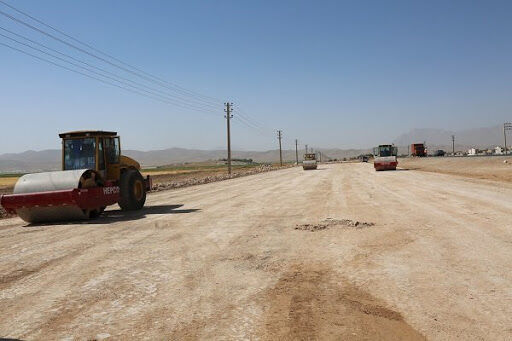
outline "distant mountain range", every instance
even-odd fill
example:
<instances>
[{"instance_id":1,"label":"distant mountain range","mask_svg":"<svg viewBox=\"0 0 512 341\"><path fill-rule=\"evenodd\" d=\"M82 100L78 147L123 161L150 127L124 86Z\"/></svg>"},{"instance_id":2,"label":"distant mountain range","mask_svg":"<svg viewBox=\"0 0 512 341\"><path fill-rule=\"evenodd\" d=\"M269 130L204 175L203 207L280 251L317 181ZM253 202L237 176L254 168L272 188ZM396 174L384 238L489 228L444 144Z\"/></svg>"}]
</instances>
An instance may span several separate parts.
<instances>
[{"instance_id":1,"label":"distant mountain range","mask_svg":"<svg viewBox=\"0 0 512 341\"><path fill-rule=\"evenodd\" d=\"M189 162L213 161L226 158L226 150L199 150L179 148L169 148L169 149L150 151L123 150L123 154L133 158L142 164L143 167L157 166ZM0 155L0 173L36 172L40 171L57 170L61 168L61 150L45 150L43 151L28 151L20 153L12 153ZM275 162L279 161L279 150L270 150L268 151L233 151L232 157L239 159L252 159L256 162ZM369 150L349 149L351 150L333 149L321 149L322 153L327 157L341 159L345 157L350 157L369 152ZM283 158L286 162L295 160L295 150L283 150ZM298 152L300 160L305 150L303 150Z\"/></svg>"},{"instance_id":2,"label":"distant mountain range","mask_svg":"<svg viewBox=\"0 0 512 341\"><path fill-rule=\"evenodd\" d=\"M392 142L399 147L400 153L406 154L408 145L412 143L426 142L428 149L440 149L451 150L451 135L456 135L456 150L465 150L471 147L485 148L503 144L503 133L502 126L494 126L485 128L466 130L455 132L439 129L415 129L398 137ZM123 150L124 154L137 160L145 167L156 166L188 162L196 162L222 159L226 157L226 150L199 150L179 148L169 148L169 149L149 151ZM61 150L44 150L42 151L27 151L20 153L0 154L0 173L19 172L32 172L61 169ZM270 150L268 151L233 151L233 158L252 159L256 162L274 162L279 161L279 150ZM327 157L339 159L347 158L371 152L371 148L363 149L321 149L322 153ZM295 150L283 150L283 159L289 161L295 160ZM300 150L299 159L305 151Z\"/></svg>"}]
</instances>

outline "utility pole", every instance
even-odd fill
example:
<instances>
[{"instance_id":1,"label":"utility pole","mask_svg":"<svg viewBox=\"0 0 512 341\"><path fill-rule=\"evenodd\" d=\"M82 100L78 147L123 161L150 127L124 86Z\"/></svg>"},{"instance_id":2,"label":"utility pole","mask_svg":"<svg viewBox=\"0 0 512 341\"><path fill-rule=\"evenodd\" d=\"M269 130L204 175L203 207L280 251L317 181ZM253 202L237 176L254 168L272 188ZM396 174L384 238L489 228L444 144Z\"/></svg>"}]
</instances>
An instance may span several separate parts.
<instances>
[{"instance_id":1,"label":"utility pole","mask_svg":"<svg viewBox=\"0 0 512 341\"><path fill-rule=\"evenodd\" d=\"M298 153L298 141L299 140L295 139L296 158L296 162L297 166L299 164Z\"/></svg>"},{"instance_id":2,"label":"utility pole","mask_svg":"<svg viewBox=\"0 0 512 341\"><path fill-rule=\"evenodd\" d=\"M452 137L452 155L455 155L455 135L450 136Z\"/></svg>"},{"instance_id":3,"label":"utility pole","mask_svg":"<svg viewBox=\"0 0 512 341\"><path fill-rule=\"evenodd\" d=\"M504 146L505 150L504 151L506 156L507 154L507 148L506 135L506 131L508 130L512 130L512 123L504 123Z\"/></svg>"},{"instance_id":4,"label":"utility pole","mask_svg":"<svg viewBox=\"0 0 512 341\"><path fill-rule=\"evenodd\" d=\"M232 174L231 153L231 147L230 126L230 119L233 118L232 113L231 115L232 107L233 103L226 102L225 105L226 106L225 111L226 113L225 117L227 121L227 149L228 155L227 159L228 165L228 174L230 175Z\"/></svg>"},{"instance_id":5,"label":"utility pole","mask_svg":"<svg viewBox=\"0 0 512 341\"><path fill-rule=\"evenodd\" d=\"M280 130L276 131L278 132L279 148L280 162L280 166L283 166L282 155L282 146L281 142L282 136L282 131Z\"/></svg>"},{"instance_id":6,"label":"utility pole","mask_svg":"<svg viewBox=\"0 0 512 341\"><path fill-rule=\"evenodd\" d=\"M307 155L308 151L308 146L306 143L305 148L305 152Z\"/></svg>"}]
</instances>

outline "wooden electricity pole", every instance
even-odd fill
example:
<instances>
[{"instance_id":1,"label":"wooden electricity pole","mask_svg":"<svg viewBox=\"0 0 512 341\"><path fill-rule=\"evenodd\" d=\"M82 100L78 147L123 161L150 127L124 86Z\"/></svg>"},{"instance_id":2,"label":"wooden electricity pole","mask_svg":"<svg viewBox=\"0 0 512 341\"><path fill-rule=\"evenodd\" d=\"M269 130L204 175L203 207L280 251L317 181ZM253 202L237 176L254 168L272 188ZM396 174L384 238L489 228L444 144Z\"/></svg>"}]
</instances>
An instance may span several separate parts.
<instances>
[{"instance_id":1,"label":"wooden electricity pole","mask_svg":"<svg viewBox=\"0 0 512 341\"><path fill-rule=\"evenodd\" d=\"M233 118L232 113L231 115L232 107L232 103L226 102L225 105L226 106L225 111L226 113L225 117L227 121L227 149L228 155L227 159L228 167L228 174L231 175L232 173L231 152L231 148L230 127L230 119Z\"/></svg>"},{"instance_id":2,"label":"wooden electricity pole","mask_svg":"<svg viewBox=\"0 0 512 341\"><path fill-rule=\"evenodd\" d=\"M455 135L450 136L452 137L452 154L455 155Z\"/></svg>"},{"instance_id":3,"label":"wooden electricity pole","mask_svg":"<svg viewBox=\"0 0 512 341\"><path fill-rule=\"evenodd\" d=\"M506 134L506 124L504 124L504 130L503 128L504 136L504 152L506 156L507 154L507 149Z\"/></svg>"},{"instance_id":4,"label":"wooden electricity pole","mask_svg":"<svg viewBox=\"0 0 512 341\"><path fill-rule=\"evenodd\" d=\"M296 162L297 166L299 164L298 153L298 141L299 140L295 139L296 158Z\"/></svg>"},{"instance_id":5,"label":"wooden electricity pole","mask_svg":"<svg viewBox=\"0 0 512 341\"><path fill-rule=\"evenodd\" d=\"M512 130L512 123L504 123L504 152L506 156L507 154L507 149L506 132L508 130Z\"/></svg>"},{"instance_id":6,"label":"wooden electricity pole","mask_svg":"<svg viewBox=\"0 0 512 341\"><path fill-rule=\"evenodd\" d=\"M279 148L280 162L280 166L283 166L282 155L282 142L281 144L282 136L282 131L280 130L276 131L278 132Z\"/></svg>"}]
</instances>

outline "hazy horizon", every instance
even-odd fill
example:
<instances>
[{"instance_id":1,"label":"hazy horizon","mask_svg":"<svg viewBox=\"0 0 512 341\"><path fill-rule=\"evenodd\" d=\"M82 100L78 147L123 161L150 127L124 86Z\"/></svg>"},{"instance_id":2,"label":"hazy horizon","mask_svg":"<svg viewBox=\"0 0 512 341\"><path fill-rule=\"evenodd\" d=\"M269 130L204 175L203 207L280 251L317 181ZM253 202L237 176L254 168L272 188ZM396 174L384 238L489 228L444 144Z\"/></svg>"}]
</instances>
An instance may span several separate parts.
<instances>
[{"instance_id":1,"label":"hazy horizon","mask_svg":"<svg viewBox=\"0 0 512 341\"><path fill-rule=\"evenodd\" d=\"M416 128L397 136L393 139L388 141L381 141L379 144L393 143L400 147L407 147L412 143L424 142L428 145L437 146L451 146L451 134L455 134L456 138L456 145L461 146L488 147L503 144L503 138L500 125L495 126L478 128L459 131L452 131L434 128ZM226 150L226 145L209 148L192 148L184 146L170 146L163 148L151 149L123 148L123 150L142 152L155 152L176 149L192 150L209 152ZM356 147L343 147L339 146L331 147L308 145L308 149L313 148L317 150L370 150L376 145ZM272 146L267 149L258 149L242 148L236 145L232 145L232 152L264 152L275 151L279 149L276 142L276 146ZM17 152L0 152L0 156L8 154L20 154L28 152L60 151L61 146L59 142L54 148L36 149L29 149ZM295 151L295 145L284 146L282 150L291 151ZM304 151L305 145L298 144L298 151Z\"/></svg>"}]
</instances>

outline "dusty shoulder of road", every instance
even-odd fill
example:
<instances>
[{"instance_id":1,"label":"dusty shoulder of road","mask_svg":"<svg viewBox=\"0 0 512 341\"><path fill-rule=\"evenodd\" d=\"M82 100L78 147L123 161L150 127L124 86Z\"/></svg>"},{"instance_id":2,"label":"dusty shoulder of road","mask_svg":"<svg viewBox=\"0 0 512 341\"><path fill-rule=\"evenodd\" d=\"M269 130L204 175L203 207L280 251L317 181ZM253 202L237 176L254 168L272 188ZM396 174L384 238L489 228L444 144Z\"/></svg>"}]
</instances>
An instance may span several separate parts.
<instances>
[{"instance_id":1,"label":"dusty shoulder of road","mask_svg":"<svg viewBox=\"0 0 512 341\"><path fill-rule=\"evenodd\" d=\"M447 174L462 176L472 178L499 181L512 182L512 157L497 157L429 157L425 158L413 157L399 159L399 167L414 170Z\"/></svg>"},{"instance_id":2,"label":"dusty shoulder of road","mask_svg":"<svg viewBox=\"0 0 512 341\"><path fill-rule=\"evenodd\" d=\"M227 170L223 168L214 170L199 170L192 172L182 172L178 173L170 172L152 172L144 173L144 175L151 175L153 179L153 191L160 191L169 189L173 189L192 186L202 184L220 181L268 172L286 168L293 167L293 165L285 165L281 166L277 165L261 165L256 167L234 168L231 175L227 174Z\"/></svg>"}]
</instances>

